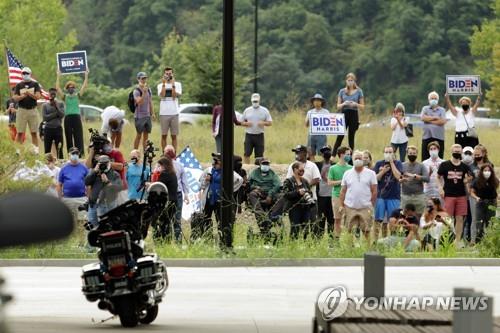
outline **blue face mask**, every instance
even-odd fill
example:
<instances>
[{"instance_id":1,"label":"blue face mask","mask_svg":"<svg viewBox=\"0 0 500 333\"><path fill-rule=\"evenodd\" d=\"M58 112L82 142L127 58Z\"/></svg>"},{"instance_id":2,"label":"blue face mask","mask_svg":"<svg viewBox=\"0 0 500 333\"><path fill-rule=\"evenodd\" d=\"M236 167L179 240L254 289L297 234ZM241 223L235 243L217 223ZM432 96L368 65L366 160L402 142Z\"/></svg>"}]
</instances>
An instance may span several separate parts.
<instances>
[{"instance_id":1,"label":"blue face mask","mask_svg":"<svg viewBox=\"0 0 500 333\"><path fill-rule=\"evenodd\" d=\"M70 160L73 161L78 161L79 159L79 155L77 154L71 154L70 156Z\"/></svg>"},{"instance_id":2,"label":"blue face mask","mask_svg":"<svg viewBox=\"0 0 500 333\"><path fill-rule=\"evenodd\" d=\"M112 150L112 149L111 145L105 145L103 148L104 153L107 154L111 152Z\"/></svg>"},{"instance_id":3,"label":"blue face mask","mask_svg":"<svg viewBox=\"0 0 500 333\"><path fill-rule=\"evenodd\" d=\"M429 100L430 105L433 106L433 107L438 105L438 100L436 99L433 99Z\"/></svg>"},{"instance_id":4,"label":"blue face mask","mask_svg":"<svg viewBox=\"0 0 500 333\"><path fill-rule=\"evenodd\" d=\"M348 163L349 162L351 161L351 155L344 155L344 161Z\"/></svg>"},{"instance_id":5,"label":"blue face mask","mask_svg":"<svg viewBox=\"0 0 500 333\"><path fill-rule=\"evenodd\" d=\"M270 168L270 166L265 164L262 164L260 167L261 171L265 173L269 172Z\"/></svg>"}]
</instances>

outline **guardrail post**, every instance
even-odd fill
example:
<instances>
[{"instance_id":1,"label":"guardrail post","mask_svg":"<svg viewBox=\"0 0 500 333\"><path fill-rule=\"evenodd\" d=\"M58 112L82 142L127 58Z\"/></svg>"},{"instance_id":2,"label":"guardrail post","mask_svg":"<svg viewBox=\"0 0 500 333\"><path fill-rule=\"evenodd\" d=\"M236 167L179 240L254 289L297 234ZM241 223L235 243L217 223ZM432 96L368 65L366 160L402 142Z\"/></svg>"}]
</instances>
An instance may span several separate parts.
<instances>
[{"instance_id":1,"label":"guardrail post","mask_svg":"<svg viewBox=\"0 0 500 333\"><path fill-rule=\"evenodd\" d=\"M380 299L385 296L385 257L375 252L369 252L364 254L364 297L374 297Z\"/></svg>"}]
</instances>

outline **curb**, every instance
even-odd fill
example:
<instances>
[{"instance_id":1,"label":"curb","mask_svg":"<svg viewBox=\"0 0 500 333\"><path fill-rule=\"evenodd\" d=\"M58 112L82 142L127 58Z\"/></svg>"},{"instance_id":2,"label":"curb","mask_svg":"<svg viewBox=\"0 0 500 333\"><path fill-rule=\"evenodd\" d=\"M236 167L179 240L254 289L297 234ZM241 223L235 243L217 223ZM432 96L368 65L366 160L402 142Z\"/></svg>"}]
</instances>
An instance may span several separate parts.
<instances>
[{"instance_id":1,"label":"curb","mask_svg":"<svg viewBox=\"0 0 500 333\"><path fill-rule=\"evenodd\" d=\"M164 261L167 267L190 267L194 268L199 267L209 268L224 267L345 267L349 266L359 267L363 266L363 259L347 259L337 258L333 259L325 258L308 258L304 259L165 259ZM452 266L500 266L500 258L397 258L386 258L386 266L399 267ZM80 267L87 264L97 262L97 259L0 259L0 267Z\"/></svg>"}]
</instances>

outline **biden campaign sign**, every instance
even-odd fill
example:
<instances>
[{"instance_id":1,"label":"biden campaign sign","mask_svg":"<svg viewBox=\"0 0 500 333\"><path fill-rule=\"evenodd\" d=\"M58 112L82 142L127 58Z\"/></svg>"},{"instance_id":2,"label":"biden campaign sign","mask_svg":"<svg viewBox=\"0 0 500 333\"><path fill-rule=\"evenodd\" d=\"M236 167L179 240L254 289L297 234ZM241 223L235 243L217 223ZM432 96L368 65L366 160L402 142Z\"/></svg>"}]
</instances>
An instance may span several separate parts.
<instances>
[{"instance_id":1,"label":"biden campaign sign","mask_svg":"<svg viewBox=\"0 0 500 333\"><path fill-rule=\"evenodd\" d=\"M446 90L449 95L479 95L481 90L481 84L479 75L446 75Z\"/></svg>"},{"instance_id":2,"label":"biden campaign sign","mask_svg":"<svg viewBox=\"0 0 500 333\"><path fill-rule=\"evenodd\" d=\"M87 60L86 51L75 51L71 52L57 53L57 58L58 68L61 74L72 74L86 72L87 70Z\"/></svg>"},{"instance_id":3,"label":"biden campaign sign","mask_svg":"<svg viewBox=\"0 0 500 333\"><path fill-rule=\"evenodd\" d=\"M345 135L345 121L344 114L338 113L320 114L316 114L312 113L310 116L310 135Z\"/></svg>"}]
</instances>

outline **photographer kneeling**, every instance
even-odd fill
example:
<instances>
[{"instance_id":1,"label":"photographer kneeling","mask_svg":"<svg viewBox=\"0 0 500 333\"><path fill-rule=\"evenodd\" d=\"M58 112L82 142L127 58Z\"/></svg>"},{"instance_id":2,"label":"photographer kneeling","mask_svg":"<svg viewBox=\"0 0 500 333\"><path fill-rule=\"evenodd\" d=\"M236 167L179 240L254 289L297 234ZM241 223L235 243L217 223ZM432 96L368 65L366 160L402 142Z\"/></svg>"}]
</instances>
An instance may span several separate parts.
<instances>
[{"instance_id":1,"label":"photographer kneeling","mask_svg":"<svg viewBox=\"0 0 500 333\"><path fill-rule=\"evenodd\" d=\"M118 205L117 198L122 186L122 182L119 174L111 168L111 162L109 156L103 155L98 158L96 165L85 178L85 185L90 187L89 193L88 222L94 227L98 225L98 217L103 215Z\"/></svg>"},{"instance_id":2,"label":"photographer kneeling","mask_svg":"<svg viewBox=\"0 0 500 333\"><path fill-rule=\"evenodd\" d=\"M416 209L415 204L409 203L405 205L404 210L397 208L391 214L389 220L389 229L392 235L378 240L377 243L385 246L392 247L401 244L406 251L413 251L420 248L419 236L418 231L420 223L416 215Z\"/></svg>"},{"instance_id":3,"label":"photographer kneeling","mask_svg":"<svg viewBox=\"0 0 500 333\"><path fill-rule=\"evenodd\" d=\"M311 220L311 209L314 204L315 206L315 201L312 196L312 192L309 183L302 177L304 174L304 164L300 162L294 162L292 165L292 177L285 179L283 185L283 189L285 201L285 211L288 211L291 227L291 237L296 238L302 229L304 232L304 237L306 237L308 232L307 227Z\"/></svg>"}]
</instances>

